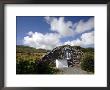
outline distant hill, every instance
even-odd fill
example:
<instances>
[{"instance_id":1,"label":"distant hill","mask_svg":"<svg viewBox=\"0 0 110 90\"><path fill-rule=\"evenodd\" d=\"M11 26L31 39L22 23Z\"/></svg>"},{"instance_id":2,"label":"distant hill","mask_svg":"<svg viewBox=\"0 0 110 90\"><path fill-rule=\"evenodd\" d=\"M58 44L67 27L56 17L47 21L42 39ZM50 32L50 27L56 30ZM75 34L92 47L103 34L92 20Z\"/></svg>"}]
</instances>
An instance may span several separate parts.
<instances>
[{"instance_id":1,"label":"distant hill","mask_svg":"<svg viewBox=\"0 0 110 90\"><path fill-rule=\"evenodd\" d=\"M21 45L16 45L16 53L45 53L49 52L49 50L43 49L37 49L32 47Z\"/></svg>"},{"instance_id":2,"label":"distant hill","mask_svg":"<svg viewBox=\"0 0 110 90\"><path fill-rule=\"evenodd\" d=\"M40 49L42 48L38 49L32 47L21 45L16 45L16 52L19 53L45 53L50 52L50 50L42 49ZM60 51L60 50L66 46L69 46L71 48L75 48L79 49L84 52L94 52L94 48L84 48L79 46L75 46L65 45L61 45L63 46L59 46L53 49L52 51L55 50L55 49Z\"/></svg>"}]
</instances>

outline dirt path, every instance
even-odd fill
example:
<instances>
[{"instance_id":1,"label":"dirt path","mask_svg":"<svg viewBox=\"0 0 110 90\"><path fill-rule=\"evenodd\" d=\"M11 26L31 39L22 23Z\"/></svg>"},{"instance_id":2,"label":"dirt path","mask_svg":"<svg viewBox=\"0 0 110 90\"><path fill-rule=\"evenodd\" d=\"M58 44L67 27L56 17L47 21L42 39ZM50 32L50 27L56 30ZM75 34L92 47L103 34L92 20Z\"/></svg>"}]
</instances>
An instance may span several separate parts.
<instances>
[{"instance_id":1,"label":"dirt path","mask_svg":"<svg viewBox=\"0 0 110 90\"><path fill-rule=\"evenodd\" d=\"M87 72L81 69L80 67L74 66L75 67L62 68L58 70L62 71L57 74L94 74L90 72Z\"/></svg>"}]
</instances>

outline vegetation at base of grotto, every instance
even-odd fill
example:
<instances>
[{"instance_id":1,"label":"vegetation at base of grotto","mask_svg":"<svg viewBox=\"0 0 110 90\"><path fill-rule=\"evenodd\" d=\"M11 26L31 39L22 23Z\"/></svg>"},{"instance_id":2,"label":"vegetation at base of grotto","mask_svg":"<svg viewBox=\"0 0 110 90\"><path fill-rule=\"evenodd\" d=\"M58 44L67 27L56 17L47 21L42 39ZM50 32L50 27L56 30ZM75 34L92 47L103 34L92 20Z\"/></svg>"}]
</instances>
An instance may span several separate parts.
<instances>
[{"instance_id":1,"label":"vegetation at base of grotto","mask_svg":"<svg viewBox=\"0 0 110 90\"><path fill-rule=\"evenodd\" d=\"M50 50L42 49L36 49L32 47L20 45L17 45L16 48L16 74L57 74L55 73L59 72L59 70L55 68L55 64L54 62L55 58L58 58L58 53L62 54L60 53L62 52L60 52L63 47L65 47L65 45L54 48L57 50L53 53L49 53L51 54L50 56L52 57L48 57L48 61L47 59L44 59L44 55L45 56L50 52L51 52ZM94 48L83 48L79 46L72 46L70 47L75 47L79 49L84 53L84 57L82 58L81 59L80 65L82 69L88 72L94 72ZM60 60L60 57L59 58Z\"/></svg>"}]
</instances>

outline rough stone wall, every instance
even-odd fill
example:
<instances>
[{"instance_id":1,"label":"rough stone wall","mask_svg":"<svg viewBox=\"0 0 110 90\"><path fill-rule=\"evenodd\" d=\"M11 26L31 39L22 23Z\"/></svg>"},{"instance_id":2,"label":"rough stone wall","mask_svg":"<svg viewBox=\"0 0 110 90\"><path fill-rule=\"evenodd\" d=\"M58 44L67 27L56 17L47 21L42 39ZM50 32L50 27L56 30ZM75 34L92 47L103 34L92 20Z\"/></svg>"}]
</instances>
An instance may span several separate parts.
<instances>
[{"instance_id":1,"label":"rough stone wall","mask_svg":"<svg viewBox=\"0 0 110 90\"><path fill-rule=\"evenodd\" d=\"M55 62L56 59L60 59L64 60L65 58L65 53L67 49L71 57L72 58L68 59L68 66L71 67L75 66L76 65L80 64L80 60L83 56L83 52L79 49L75 47L72 47L68 45L65 46L61 47L57 47L55 48L41 59L44 61L47 61L51 63L51 65L52 63L54 67L55 65L54 66Z\"/></svg>"}]
</instances>

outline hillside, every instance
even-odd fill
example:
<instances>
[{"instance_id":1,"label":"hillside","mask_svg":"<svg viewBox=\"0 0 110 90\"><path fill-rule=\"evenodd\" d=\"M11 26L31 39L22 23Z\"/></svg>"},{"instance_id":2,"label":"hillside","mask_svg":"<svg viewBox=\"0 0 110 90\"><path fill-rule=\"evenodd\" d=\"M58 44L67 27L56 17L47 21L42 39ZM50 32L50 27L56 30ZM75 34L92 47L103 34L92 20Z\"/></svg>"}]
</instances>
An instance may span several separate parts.
<instances>
[{"instance_id":1,"label":"hillside","mask_svg":"<svg viewBox=\"0 0 110 90\"><path fill-rule=\"evenodd\" d=\"M47 54L48 51L49 53L49 50L41 49L37 49L32 47L20 45L17 45L16 48L16 59L17 63L19 61L32 61L41 60L43 56Z\"/></svg>"},{"instance_id":2,"label":"hillside","mask_svg":"<svg viewBox=\"0 0 110 90\"><path fill-rule=\"evenodd\" d=\"M20 45L17 45L16 48L16 53L46 53L50 50L42 49L37 49L32 47Z\"/></svg>"},{"instance_id":3,"label":"hillside","mask_svg":"<svg viewBox=\"0 0 110 90\"><path fill-rule=\"evenodd\" d=\"M56 66L55 60L58 59L62 59L65 55L65 49L67 46L72 53L70 54L75 56L76 59L76 56L78 56L78 54L76 55L74 52L74 51L77 52L81 50L85 55L86 57L81 61L82 65L82 69L86 71L89 71L87 70L94 72L94 48L83 48L79 46L73 46L67 45L59 46L50 51L49 50L41 49L36 49L32 47L27 46L17 45L16 48L16 74L54 74L59 72L60 70L55 68ZM68 63L69 66L71 66L75 63L73 62L71 65L71 60L73 60L72 58ZM71 69L68 70L71 72ZM92 56L92 60L91 58ZM89 58L89 62L88 60ZM73 71L72 73L74 73Z\"/></svg>"}]
</instances>

